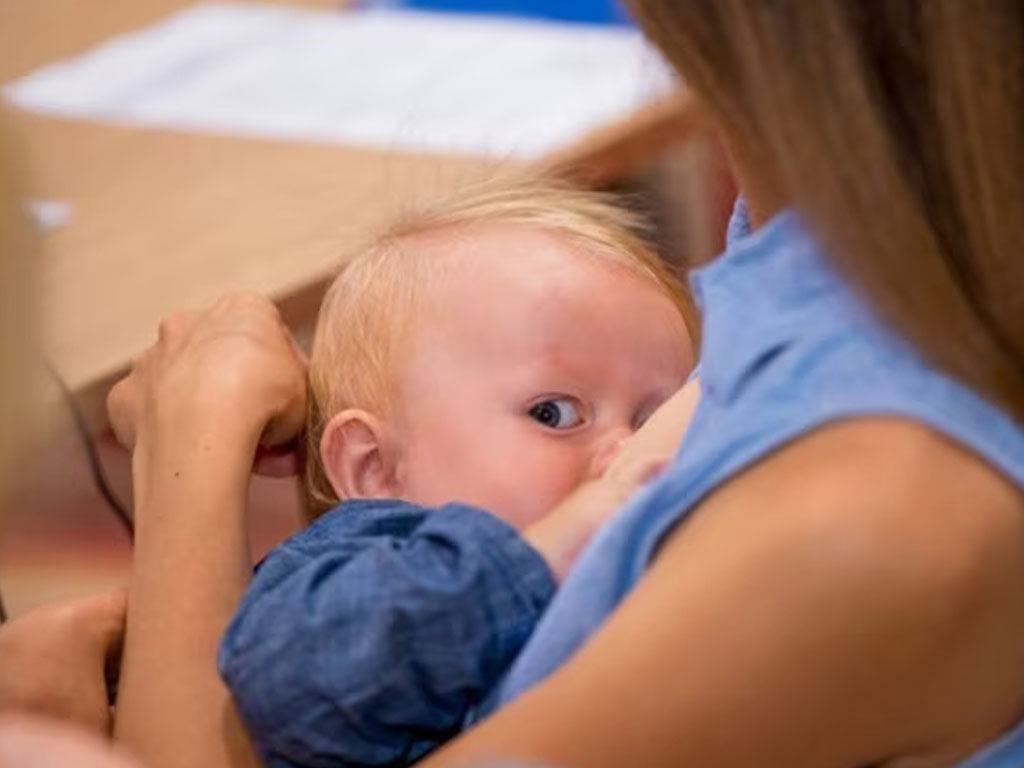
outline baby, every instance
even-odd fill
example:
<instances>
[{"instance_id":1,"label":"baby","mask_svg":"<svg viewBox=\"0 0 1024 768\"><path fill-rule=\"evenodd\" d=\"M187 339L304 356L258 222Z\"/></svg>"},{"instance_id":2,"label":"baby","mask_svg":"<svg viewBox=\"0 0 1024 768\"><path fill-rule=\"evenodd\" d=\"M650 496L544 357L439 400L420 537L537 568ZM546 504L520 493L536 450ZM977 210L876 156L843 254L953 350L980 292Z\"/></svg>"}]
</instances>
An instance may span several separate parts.
<instances>
[{"instance_id":1,"label":"baby","mask_svg":"<svg viewBox=\"0 0 1024 768\"><path fill-rule=\"evenodd\" d=\"M573 556L600 521L596 516L549 515L578 487L603 475L621 443L684 384L693 363L694 312L678 283L638 235L634 217L594 194L531 183L477 192L403 222L358 255L338 277L322 305L311 356L307 478L315 523L267 556L221 646L220 668L259 749L272 766L408 765L451 737L496 683L526 640Z\"/></svg>"}]
</instances>

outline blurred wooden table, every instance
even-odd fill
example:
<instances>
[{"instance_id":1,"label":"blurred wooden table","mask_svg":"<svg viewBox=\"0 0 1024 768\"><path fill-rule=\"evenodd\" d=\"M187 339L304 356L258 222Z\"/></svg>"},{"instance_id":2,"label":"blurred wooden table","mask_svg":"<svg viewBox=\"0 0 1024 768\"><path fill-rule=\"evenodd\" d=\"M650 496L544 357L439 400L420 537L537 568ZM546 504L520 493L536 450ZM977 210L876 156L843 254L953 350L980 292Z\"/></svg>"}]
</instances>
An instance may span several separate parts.
<instances>
[{"instance_id":1,"label":"blurred wooden table","mask_svg":"<svg viewBox=\"0 0 1024 768\"><path fill-rule=\"evenodd\" d=\"M264 292L277 299L294 322L307 322L324 286L348 244L394 212L399 202L412 196L440 194L453 186L513 168L506 159L500 169L481 158L394 153L347 147L207 136L61 120L18 112L11 115L15 139L20 144L29 197L65 201L71 205L71 223L46 235L39 274L45 352L96 426L102 426L104 392L151 339L160 317L179 309L203 306L225 290L241 288ZM190 3L182 0L5 0L0 5L0 82L7 82L51 61L74 55L109 37L143 26ZM655 105L620 125L607 127L544 162L550 170L590 183L604 183L630 170L663 146L683 136L691 125L689 101L682 98ZM338 7L333 1L296 3L309 6Z\"/></svg>"}]
</instances>

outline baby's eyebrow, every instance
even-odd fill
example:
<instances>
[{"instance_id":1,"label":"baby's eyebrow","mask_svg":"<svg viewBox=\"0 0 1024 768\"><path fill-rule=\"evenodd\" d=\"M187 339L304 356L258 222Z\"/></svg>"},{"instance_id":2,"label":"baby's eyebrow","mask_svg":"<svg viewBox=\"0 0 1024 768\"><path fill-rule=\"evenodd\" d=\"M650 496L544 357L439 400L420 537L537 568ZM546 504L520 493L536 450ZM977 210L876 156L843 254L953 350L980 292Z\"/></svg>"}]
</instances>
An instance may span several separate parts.
<instances>
[{"instance_id":1,"label":"baby's eyebrow","mask_svg":"<svg viewBox=\"0 0 1024 768\"><path fill-rule=\"evenodd\" d=\"M536 357L534 368L537 372L542 373L569 383L590 377L594 373L587 369L592 361L573 357L562 352L549 351Z\"/></svg>"}]
</instances>

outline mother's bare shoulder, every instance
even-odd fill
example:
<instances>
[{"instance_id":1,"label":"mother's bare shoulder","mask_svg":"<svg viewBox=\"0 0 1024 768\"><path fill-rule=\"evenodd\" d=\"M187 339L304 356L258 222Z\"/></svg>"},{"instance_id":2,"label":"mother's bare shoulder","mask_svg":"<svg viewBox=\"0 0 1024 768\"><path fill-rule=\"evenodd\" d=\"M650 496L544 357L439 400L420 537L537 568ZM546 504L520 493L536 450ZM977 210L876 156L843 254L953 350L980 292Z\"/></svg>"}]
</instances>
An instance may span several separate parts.
<instances>
[{"instance_id":1,"label":"mother's bare shoulder","mask_svg":"<svg viewBox=\"0 0 1024 768\"><path fill-rule=\"evenodd\" d=\"M817 562L820 579L858 585L854 592L893 606L908 617L901 629L911 643L915 634L942 639L931 647L930 693L917 702L933 709L926 718L938 735L936 749L945 756L964 756L1024 715L1024 670L1019 651L1024 645L1024 493L982 458L925 426L893 417L844 421L823 428L775 452L710 495L664 547L663 554L717 550L731 542L775 540L784 543L770 550L803 562Z\"/></svg>"}]
</instances>

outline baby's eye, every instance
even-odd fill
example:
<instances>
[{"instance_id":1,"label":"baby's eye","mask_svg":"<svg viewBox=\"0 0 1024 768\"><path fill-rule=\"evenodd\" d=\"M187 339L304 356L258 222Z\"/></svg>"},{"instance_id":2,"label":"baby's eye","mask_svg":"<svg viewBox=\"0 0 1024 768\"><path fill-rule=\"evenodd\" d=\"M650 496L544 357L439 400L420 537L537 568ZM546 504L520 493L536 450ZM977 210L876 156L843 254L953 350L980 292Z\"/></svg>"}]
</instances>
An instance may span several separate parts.
<instances>
[{"instance_id":1,"label":"baby's eye","mask_svg":"<svg viewBox=\"0 0 1024 768\"><path fill-rule=\"evenodd\" d=\"M529 416L540 424L553 429L571 429L582 423L582 417L577 403L568 398L556 398L537 403L529 409Z\"/></svg>"}]
</instances>

